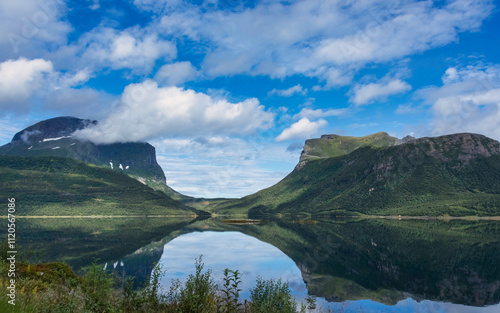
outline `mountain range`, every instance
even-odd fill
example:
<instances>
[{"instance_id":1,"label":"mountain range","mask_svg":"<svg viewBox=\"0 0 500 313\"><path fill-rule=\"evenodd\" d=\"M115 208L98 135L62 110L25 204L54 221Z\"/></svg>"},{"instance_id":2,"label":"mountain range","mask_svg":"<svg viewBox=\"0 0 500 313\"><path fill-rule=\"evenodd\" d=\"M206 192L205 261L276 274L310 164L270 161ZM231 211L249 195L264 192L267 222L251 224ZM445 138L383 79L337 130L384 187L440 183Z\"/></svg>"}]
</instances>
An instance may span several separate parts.
<instances>
[{"instance_id":1,"label":"mountain range","mask_svg":"<svg viewBox=\"0 0 500 313\"><path fill-rule=\"evenodd\" d=\"M213 206L211 210L220 214L233 213L248 214L252 216L283 214L342 215L452 215L456 216L477 215L500 215L500 145L498 141L476 134L464 133L435 137L428 137L417 139L410 137L399 140L383 132L364 137L349 137L334 135L325 135L320 138L306 141L300 160L294 171L277 184L241 199L228 201Z\"/></svg>"},{"instance_id":2,"label":"mountain range","mask_svg":"<svg viewBox=\"0 0 500 313\"><path fill-rule=\"evenodd\" d=\"M180 210L201 213L200 209L219 214L243 214L253 217L265 215L390 215L437 216L441 215L462 216L500 216L500 145L498 141L478 134L464 133L435 137L414 138L410 136L399 139L382 132L363 137L328 135L306 141L298 163L294 170L281 181L275 185L240 199L197 199L182 195L166 185L166 178L156 159L155 148L146 142L99 144L73 137L74 132L99 122L71 117L59 117L37 123L15 134L11 142L0 148L0 171L2 175L0 190L10 190L8 186L17 184L18 189L35 196L29 198L35 199L41 195L41 203L70 201L84 203L85 211L94 214L100 211L90 209L90 199L103 198L93 196L92 191L101 175L100 184L113 185L108 179L118 179L121 183L114 186L115 190L124 187L123 192L137 187L130 187L138 181L149 191L136 198L146 200L148 194L154 198L160 194L168 200L169 206ZM105 201L114 208L105 210L117 215L123 202L114 196ZM54 181L63 178L71 183L78 174L80 182L72 184L60 184ZM43 214L59 213L60 205L57 209L44 209ZM153 209L155 213L161 214L161 205ZM76 195L76 198L64 198L59 195ZM59 179L50 173L59 172ZM46 188L42 189L43 181L47 180ZM135 208L128 212L143 212ZM99 194L104 195L106 191L102 189ZM78 208L74 208L75 214L79 214ZM23 184L29 188L20 188Z\"/></svg>"}]
</instances>

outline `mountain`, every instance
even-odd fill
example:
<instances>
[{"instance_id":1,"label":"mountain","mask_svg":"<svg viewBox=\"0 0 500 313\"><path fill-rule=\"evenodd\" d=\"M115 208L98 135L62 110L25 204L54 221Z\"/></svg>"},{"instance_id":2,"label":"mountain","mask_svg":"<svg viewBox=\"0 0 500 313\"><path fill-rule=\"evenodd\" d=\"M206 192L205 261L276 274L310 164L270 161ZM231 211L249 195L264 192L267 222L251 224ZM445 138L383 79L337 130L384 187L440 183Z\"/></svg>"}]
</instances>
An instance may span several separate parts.
<instances>
[{"instance_id":1,"label":"mountain","mask_svg":"<svg viewBox=\"0 0 500 313\"><path fill-rule=\"evenodd\" d=\"M121 172L111 170L68 158L52 157L38 157L0 156L0 200L5 203L7 198L16 198L16 215L47 215L54 216L77 215L172 215L192 216L199 212L171 198L160 191L156 191Z\"/></svg>"},{"instance_id":2,"label":"mountain","mask_svg":"<svg viewBox=\"0 0 500 313\"><path fill-rule=\"evenodd\" d=\"M361 147L370 147L377 148L393 146L407 142L416 138L408 136L400 140L400 139L390 136L384 132L381 132L363 137L341 136L333 134L331 135L322 135L321 138L311 139L306 140L304 147L297 165L297 170L304 166L307 161L334 157L346 155Z\"/></svg>"},{"instance_id":3,"label":"mountain","mask_svg":"<svg viewBox=\"0 0 500 313\"><path fill-rule=\"evenodd\" d=\"M431 138L427 137L418 139L410 138L398 140L382 132L374 135L358 138L329 135L319 139L307 141L299 163L295 170L277 184L273 186L241 199L221 203L210 209L217 213L239 213L254 216L270 214L355 215L361 214L376 215L451 215L456 216L479 215L487 216L500 215L500 142L477 134L464 133Z\"/></svg>"},{"instance_id":4,"label":"mountain","mask_svg":"<svg viewBox=\"0 0 500 313\"><path fill-rule=\"evenodd\" d=\"M122 172L137 179L142 182L146 183L166 185L166 179L163 171L157 162L155 148L146 142L102 144L95 144L89 141L78 140L71 135L76 131L97 124L97 121L68 117L58 117L39 122L15 134L11 142L0 148L0 155L11 156L23 156L32 157L49 156L69 158L86 162L111 169L115 171Z\"/></svg>"}]
</instances>

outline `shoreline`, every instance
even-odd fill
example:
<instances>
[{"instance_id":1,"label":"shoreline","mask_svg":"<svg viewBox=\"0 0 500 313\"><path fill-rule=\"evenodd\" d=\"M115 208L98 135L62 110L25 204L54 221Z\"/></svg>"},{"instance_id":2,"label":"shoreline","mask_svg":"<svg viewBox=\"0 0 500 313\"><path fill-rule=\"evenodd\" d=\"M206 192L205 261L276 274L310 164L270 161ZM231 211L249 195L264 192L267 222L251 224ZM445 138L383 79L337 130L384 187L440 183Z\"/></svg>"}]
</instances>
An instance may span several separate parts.
<instances>
[{"instance_id":1,"label":"shoreline","mask_svg":"<svg viewBox=\"0 0 500 313\"><path fill-rule=\"evenodd\" d=\"M477 216L403 216L387 215L389 216L370 215L358 216L336 216L333 218L345 218L368 219L381 219L404 220L468 220L472 221L479 220L485 220L500 221L500 216L485 216L481 217ZM28 215L17 215L16 218L39 219L77 218L195 218L199 215L74 215L48 216L43 215L38 216ZM253 222L261 222L262 220L247 219L241 218L234 221L238 221L242 224ZM239 215L216 215L211 218L237 216ZM0 218L8 218L8 216L0 216ZM314 216L310 216L310 218L316 218ZM285 217L287 220L289 217ZM233 221L230 218L229 221ZM244 223L240 221L245 221Z\"/></svg>"},{"instance_id":2,"label":"shoreline","mask_svg":"<svg viewBox=\"0 0 500 313\"><path fill-rule=\"evenodd\" d=\"M195 218L199 215L92 215L82 216L75 215L57 216L40 216L24 215L26 216L20 215L15 216L16 219L20 218L37 219L46 219L69 218ZM8 218L8 216L0 216L0 218Z\"/></svg>"}]
</instances>

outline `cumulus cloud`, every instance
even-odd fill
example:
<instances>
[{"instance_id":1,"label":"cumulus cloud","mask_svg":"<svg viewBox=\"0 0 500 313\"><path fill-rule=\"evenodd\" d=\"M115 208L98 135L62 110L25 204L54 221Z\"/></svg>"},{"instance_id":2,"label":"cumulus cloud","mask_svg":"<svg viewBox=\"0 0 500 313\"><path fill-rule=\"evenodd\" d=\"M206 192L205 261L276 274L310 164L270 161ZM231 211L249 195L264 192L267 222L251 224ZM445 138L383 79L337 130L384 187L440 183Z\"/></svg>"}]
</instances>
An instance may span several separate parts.
<instances>
[{"instance_id":1,"label":"cumulus cloud","mask_svg":"<svg viewBox=\"0 0 500 313\"><path fill-rule=\"evenodd\" d=\"M241 74L266 75L273 77L284 77L296 74L317 77L326 82L326 87L344 86L350 83L354 74L366 64L397 59L456 41L459 33L478 29L485 18L491 14L493 6L489 0L456 0L437 5L429 1L412 1L390 2L380 0L351 2L315 0L306 0L284 3L264 1L247 8L218 9L218 5L208 6L198 6L178 1L164 1L157 5L148 0L136 0L136 4L140 9L156 11L159 15L156 28L165 35L177 37L186 37L198 42L206 42L207 48L202 50L205 54L201 69L210 76L220 76Z\"/></svg>"},{"instance_id":2,"label":"cumulus cloud","mask_svg":"<svg viewBox=\"0 0 500 313\"><path fill-rule=\"evenodd\" d=\"M60 0L27 0L23 1L7 0L2 0L0 3L0 49L1 55L5 58L16 58L20 55L24 55L30 57L39 57L41 53L46 52L50 49L66 43L67 34L71 31L71 26L66 22L59 19L66 10L66 5L64 1Z\"/></svg>"},{"instance_id":3,"label":"cumulus cloud","mask_svg":"<svg viewBox=\"0 0 500 313\"><path fill-rule=\"evenodd\" d=\"M299 84L296 85L287 89L281 90L275 88L270 91L269 94L270 95L276 94L285 97L289 97L295 94L300 94L304 95L307 93L307 89L305 89Z\"/></svg>"},{"instance_id":4,"label":"cumulus cloud","mask_svg":"<svg viewBox=\"0 0 500 313\"><path fill-rule=\"evenodd\" d=\"M407 91L411 90L411 86L407 83L399 79L395 79L387 82L371 83L363 85L359 84L355 86L352 91L353 95L350 99L351 102L358 106L370 103L378 100L382 100L386 98L391 95L408 92Z\"/></svg>"},{"instance_id":5,"label":"cumulus cloud","mask_svg":"<svg viewBox=\"0 0 500 313\"><path fill-rule=\"evenodd\" d=\"M224 99L215 99L205 94L176 87L159 87L156 82L149 80L142 83L129 85L125 89L121 99L121 105L115 111L110 113L109 117L95 127L83 130L76 135L98 143L145 141L153 138L175 136L196 136L212 134L239 135L247 135L273 126L274 114L268 111L254 98L236 103L231 103Z\"/></svg>"},{"instance_id":6,"label":"cumulus cloud","mask_svg":"<svg viewBox=\"0 0 500 313\"><path fill-rule=\"evenodd\" d=\"M51 62L41 59L28 60L24 58L20 58L16 60L10 60L0 63L0 106L12 106L13 103L22 103L30 97L37 90L42 86L46 75L53 73L53 66Z\"/></svg>"},{"instance_id":7,"label":"cumulus cloud","mask_svg":"<svg viewBox=\"0 0 500 313\"><path fill-rule=\"evenodd\" d=\"M111 97L104 92L99 92L89 88L81 87L92 75L87 69L81 70L77 72L67 72L63 73L54 70L53 62L42 59L37 59L29 60L25 58L20 58L16 60L10 60L0 63L0 107L7 111L13 111L17 112L28 111L34 103L41 105L46 109L56 109L61 113L69 114L84 113L88 116L88 110L95 112L108 106L107 104L101 108L98 106L108 103Z\"/></svg>"},{"instance_id":8,"label":"cumulus cloud","mask_svg":"<svg viewBox=\"0 0 500 313\"><path fill-rule=\"evenodd\" d=\"M60 49L55 57L61 59L61 63L66 63L67 67L72 68L76 66L89 68L96 71L105 68L110 68L115 70L124 69L130 69L136 74L142 74L149 73L153 68L157 60L163 60L168 61L174 59L178 53L175 44L162 38L155 32L149 28L143 28L136 26L123 30L119 30L108 27L98 27L82 35L76 43ZM78 59L73 58L76 55Z\"/></svg>"},{"instance_id":9,"label":"cumulus cloud","mask_svg":"<svg viewBox=\"0 0 500 313\"><path fill-rule=\"evenodd\" d=\"M178 86L183 84L196 78L199 74L196 68L188 60L183 62L179 62L163 65L157 72L155 76L155 80L164 84Z\"/></svg>"},{"instance_id":10,"label":"cumulus cloud","mask_svg":"<svg viewBox=\"0 0 500 313\"><path fill-rule=\"evenodd\" d=\"M311 121L307 118L302 118L297 122L293 124L288 128L282 131L280 135L276 137L276 141L283 141L293 139L301 139L308 138L317 133L321 127L322 127L328 124L325 120L321 119L317 121Z\"/></svg>"},{"instance_id":11,"label":"cumulus cloud","mask_svg":"<svg viewBox=\"0 0 500 313\"><path fill-rule=\"evenodd\" d=\"M432 127L431 131L433 135L438 135L462 132L476 132L500 140L500 98L500 65L496 64L485 65L481 64L475 64L462 67L449 68L443 76L443 85L439 87L431 87L419 90L417 94L424 99L424 103L430 105L430 111L432 115Z\"/></svg>"}]
</instances>

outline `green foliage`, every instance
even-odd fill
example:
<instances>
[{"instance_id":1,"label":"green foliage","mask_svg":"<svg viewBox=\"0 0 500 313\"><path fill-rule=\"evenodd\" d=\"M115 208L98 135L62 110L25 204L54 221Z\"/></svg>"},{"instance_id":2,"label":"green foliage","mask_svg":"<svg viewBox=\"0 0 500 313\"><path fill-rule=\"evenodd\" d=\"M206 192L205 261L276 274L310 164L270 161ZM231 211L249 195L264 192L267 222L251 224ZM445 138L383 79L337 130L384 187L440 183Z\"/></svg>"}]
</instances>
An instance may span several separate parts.
<instances>
[{"instance_id":1,"label":"green foliage","mask_svg":"<svg viewBox=\"0 0 500 313\"><path fill-rule=\"evenodd\" d=\"M263 280L259 277L254 288L250 290L251 296L249 307L252 313L289 313L296 312L297 304L291 295L288 283L287 282L283 283L281 279L277 281L271 280Z\"/></svg>"},{"instance_id":2,"label":"green foliage","mask_svg":"<svg viewBox=\"0 0 500 313\"><path fill-rule=\"evenodd\" d=\"M113 277L100 268L95 261L94 261L88 269L86 273L83 277L81 287L83 292L86 296L85 303L85 309L91 312L112 312L114 304L112 298Z\"/></svg>"},{"instance_id":3,"label":"green foliage","mask_svg":"<svg viewBox=\"0 0 500 313\"><path fill-rule=\"evenodd\" d=\"M185 313L197 313L195 312L204 313L215 312L217 307L216 298L216 286L211 276L211 270L203 271L204 266L201 255L195 262L196 269L195 274L189 275L184 287L180 290L179 299L179 311Z\"/></svg>"},{"instance_id":4,"label":"green foliage","mask_svg":"<svg viewBox=\"0 0 500 313\"><path fill-rule=\"evenodd\" d=\"M116 289L115 278L101 269L95 262L89 267L81 278L76 276L67 265L60 263L55 266L50 266L46 264L39 264L32 266L24 264L16 290L16 307L5 307L7 300L5 284L0 280L0 309L4 312L55 312L59 313L108 312L138 313L147 312L196 313L225 313L248 312L254 313L293 312L298 312L296 303L291 294L287 283L272 280L266 281L259 278L255 287L251 291L252 296L248 307L244 308L238 299L240 290L238 287L241 282L239 271L225 270L222 290L219 289L212 279L210 270L204 271L201 255L195 262L196 272L190 275L185 283L181 284L178 280L174 280L168 293L164 294L160 283L164 273L160 266L155 267L148 282L140 289L134 288L132 279L127 279L121 290ZM43 268L53 268L43 273L59 272L57 275L51 275L43 282L39 273L34 271ZM4 271L6 265L4 260L0 260L0 265ZM28 274L31 270L36 276Z\"/></svg>"},{"instance_id":5,"label":"green foliage","mask_svg":"<svg viewBox=\"0 0 500 313\"><path fill-rule=\"evenodd\" d=\"M224 313L238 312L242 305L239 301L239 294L241 290L239 286L241 282L241 275L238 270L234 271L226 268L224 271L224 283L222 287L222 302L220 307L219 312Z\"/></svg>"},{"instance_id":6,"label":"green foliage","mask_svg":"<svg viewBox=\"0 0 500 313\"><path fill-rule=\"evenodd\" d=\"M190 208L159 191L155 191L125 174L68 159L52 157L10 157L0 156L0 197L2 202L11 197L18 199L18 205L23 208L16 215L147 215L151 214L162 215L190 215L194 214Z\"/></svg>"}]
</instances>

